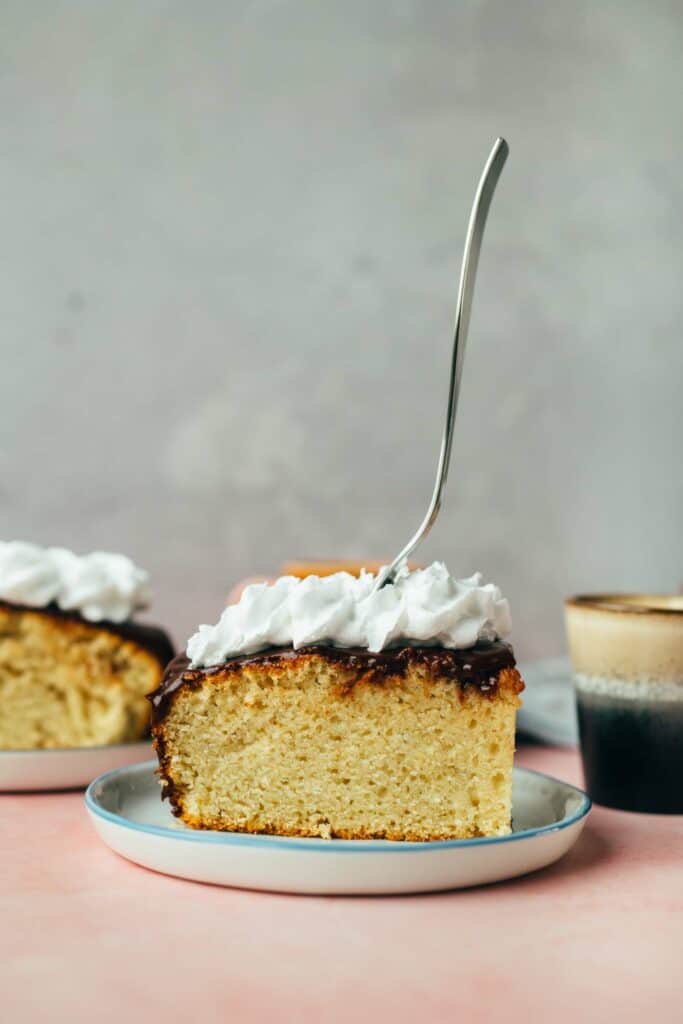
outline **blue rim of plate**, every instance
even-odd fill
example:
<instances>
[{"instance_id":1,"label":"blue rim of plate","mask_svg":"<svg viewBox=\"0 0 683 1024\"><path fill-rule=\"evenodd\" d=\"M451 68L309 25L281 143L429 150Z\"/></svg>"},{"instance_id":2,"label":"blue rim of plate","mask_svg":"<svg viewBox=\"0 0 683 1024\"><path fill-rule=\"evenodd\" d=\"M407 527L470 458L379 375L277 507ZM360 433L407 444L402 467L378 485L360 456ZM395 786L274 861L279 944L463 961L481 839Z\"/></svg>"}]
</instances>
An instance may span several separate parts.
<instances>
[{"instance_id":1,"label":"blue rim of plate","mask_svg":"<svg viewBox=\"0 0 683 1024\"><path fill-rule=\"evenodd\" d=\"M85 792L85 804L91 815L132 831L169 839L178 839L188 842L310 851L346 853L431 852L452 848L496 845L549 834L568 828L585 818L591 810L592 800L583 790L565 781L532 769L520 768L514 769L561 785L581 797L580 807L568 816L554 823L512 833L506 836L482 837L467 839L418 842L375 840L347 840L341 839L319 840L304 837L296 838L247 833L204 831L141 824L101 807L94 796L95 787L103 785L113 776L133 770L155 770L157 761L148 761L104 773L90 783Z\"/></svg>"}]
</instances>

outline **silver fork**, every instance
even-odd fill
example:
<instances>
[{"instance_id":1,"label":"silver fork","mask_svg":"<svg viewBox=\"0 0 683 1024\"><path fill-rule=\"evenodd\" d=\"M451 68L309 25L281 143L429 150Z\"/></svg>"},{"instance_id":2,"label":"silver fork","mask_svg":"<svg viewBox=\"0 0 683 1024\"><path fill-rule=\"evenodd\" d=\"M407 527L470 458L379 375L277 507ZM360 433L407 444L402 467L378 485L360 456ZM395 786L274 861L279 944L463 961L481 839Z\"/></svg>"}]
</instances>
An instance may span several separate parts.
<instances>
[{"instance_id":1,"label":"silver fork","mask_svg":"<svg viewBox=\"0 0 683 1024\"><path fill-rule=\"evenodd\" d=\"M433 494L426 514L417 531L389 566L379 574L374 589L377 590L394 580L398 569L402 562L410 556L430 530L438 515L447 478L451 452L453 433L461 380L476 275L484 229L493 194L510 149L505 140L498 137L485 164L476 192L469 220L462 262L455 322L453 349L445 428L442 439Z\"/></svg>"}]
</instances>

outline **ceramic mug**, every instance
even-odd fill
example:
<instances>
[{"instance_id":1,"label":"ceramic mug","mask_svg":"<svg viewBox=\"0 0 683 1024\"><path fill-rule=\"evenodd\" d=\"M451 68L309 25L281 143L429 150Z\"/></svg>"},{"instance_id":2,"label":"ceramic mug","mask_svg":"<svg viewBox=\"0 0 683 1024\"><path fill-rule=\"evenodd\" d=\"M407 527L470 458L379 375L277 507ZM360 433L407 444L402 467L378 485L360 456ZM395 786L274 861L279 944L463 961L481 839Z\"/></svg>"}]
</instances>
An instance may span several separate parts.
<instances>
[{"instance_id":1,"label":"ceramic mug","mask_svg":"<svg viewBox=\"0 0 683 1024\"><path fill-rule=\"evenodd\" d=\"M565 603L566 625L576 693L581 747L586 787L593 800L606 806L634 811L675 814L683 812L683 595L589 594L569 598Z\"/></svg>"}]
</instances>

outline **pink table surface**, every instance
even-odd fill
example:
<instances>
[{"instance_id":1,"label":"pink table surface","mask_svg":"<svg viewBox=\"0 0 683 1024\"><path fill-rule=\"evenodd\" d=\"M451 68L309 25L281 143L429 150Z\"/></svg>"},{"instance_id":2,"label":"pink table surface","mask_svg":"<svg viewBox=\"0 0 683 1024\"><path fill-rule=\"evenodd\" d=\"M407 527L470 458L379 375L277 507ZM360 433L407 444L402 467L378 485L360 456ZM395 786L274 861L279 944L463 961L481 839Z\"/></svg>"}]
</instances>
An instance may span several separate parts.
<instances>
[{"instance_id":1,"label":"pink table surface","mask_svg":"<svg viewBox=\"0 0 683 1024\"><path fill-rule=\"evenodd\" d=\"M141 869L112 854L97 838L85 815L82 792L51 795L5 795L1 797L0 1018L4 1021L186 1022L313 1021L487 1021L683 1021L683 818L635 815L595 808L578 845L560 863L526 878L479 889L425 896L370 898L292 897L226 889L181 881ZM573 752L531 747L520 751L517 762L578 783L578 758Z\"/></svg>"}]
</instances>

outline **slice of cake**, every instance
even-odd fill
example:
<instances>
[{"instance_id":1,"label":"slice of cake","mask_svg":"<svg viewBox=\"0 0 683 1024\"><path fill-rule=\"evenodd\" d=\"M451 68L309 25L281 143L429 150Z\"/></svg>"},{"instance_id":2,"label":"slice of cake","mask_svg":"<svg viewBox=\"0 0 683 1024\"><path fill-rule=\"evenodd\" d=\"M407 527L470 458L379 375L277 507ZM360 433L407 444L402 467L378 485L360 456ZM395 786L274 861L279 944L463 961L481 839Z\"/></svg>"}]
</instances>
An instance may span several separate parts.
<instances>
[{"instance_id":1,"label":"slice of cake","mask_svg":"<svg viewBox=\"0 0 683 1024\"><path fill-rule=\"evenodd\" d=\"M164 630L132 621L134 611L147 603L149 597L148 576L124 556L97 552L83 558L63 549L45 549L17 542L0 543L0 749L31 749L103 745L138 740L149 733L149 706L146 695L160 683L164 668L173 655L172 643Z\"/></svg>"},{"instance_id":2,"label":"slice of cake","mask_svg":"<svg viewBox=\"0 0 683 1024\"><path fill-rule=\"evenodd\" d=\"M164 790L175 814L192 827L268 834L417 841L507 834L511 826L511 779L516 713L523 684L516 669L511 647L501 639L509 631L509 609L496 586L482 584L480 576L458 582L438 562L424 571L402 571L394 583L374 592L374 575L287 578L246 588L238 604L228 607L215 627L202 626L190 641L187 653L171 663L159 689L153 695L153 734Z\"/></svg>"}]
</instances>

